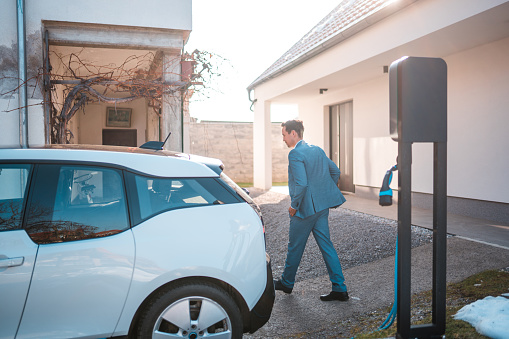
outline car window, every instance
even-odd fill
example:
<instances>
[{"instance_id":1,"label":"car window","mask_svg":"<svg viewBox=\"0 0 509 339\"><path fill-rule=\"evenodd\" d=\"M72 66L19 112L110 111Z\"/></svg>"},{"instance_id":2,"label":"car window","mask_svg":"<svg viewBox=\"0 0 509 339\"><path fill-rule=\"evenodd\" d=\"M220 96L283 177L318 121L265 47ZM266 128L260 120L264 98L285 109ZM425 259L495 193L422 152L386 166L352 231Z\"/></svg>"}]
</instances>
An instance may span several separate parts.
<instances>
[{"instance_id":1,"label":"car window","mask_svg":"<svg viewBox=\"0 0 509 339\"><path fill-rule=\"evenodd\" d=\"M131 179L136 189L138 204L134 207L135 214L134 218L136 223L148 218L163 211L175 209L210 205L236 203L241 201L236 197L220 183L214 178L157 178L138 175L131 175Z\"/></svg>"},{"instance_id":2,"label":"car window","mask_svg":"<svg viewBox=\"0 0 509 339\"><path fill-rule=\"evenodd\" d=\"M21 224L23 213L24 200L26 196L27 184L31 167L30 165L22 165L0 164L0 231L7 231L21 228Z\"/></svg>"},{"instance_id":3,"label":"car window","mask_svg":"<svg viewBox=\"0 0 509 339\"><path fill-rule=\"evenodd\" d=\"M107 168L87 166L39 165L35 177L34 189L30 199L26 229L32 240L38 243L50 243L79 240L106 236L118 233L128 228L127 211L121 171Z\"/></svg>"}]
</instances>

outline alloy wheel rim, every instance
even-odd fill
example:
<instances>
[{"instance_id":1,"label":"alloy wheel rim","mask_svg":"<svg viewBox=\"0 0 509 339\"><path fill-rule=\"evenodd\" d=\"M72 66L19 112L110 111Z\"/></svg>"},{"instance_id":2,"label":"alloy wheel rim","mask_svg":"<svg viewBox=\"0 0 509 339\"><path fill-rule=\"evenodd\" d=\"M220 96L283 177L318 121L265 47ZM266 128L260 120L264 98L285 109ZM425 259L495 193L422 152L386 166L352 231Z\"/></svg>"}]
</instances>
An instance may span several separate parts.
<instances>
[{"instance_id":1,"label":"alloy wheel rim","mask_svg":"<svg viewBox=\"0 0 509 339\"><path fill-rule=\"evenodd\" d=\"M232 338L231 325L231 321L227 313L222 306L213 300L203 297L195 296L180 299L168 306L159 316L155 324L152 339L173 338L185 338L196 339L204 337L211 337L223 339Z\"/></svg>"}]
</instances>

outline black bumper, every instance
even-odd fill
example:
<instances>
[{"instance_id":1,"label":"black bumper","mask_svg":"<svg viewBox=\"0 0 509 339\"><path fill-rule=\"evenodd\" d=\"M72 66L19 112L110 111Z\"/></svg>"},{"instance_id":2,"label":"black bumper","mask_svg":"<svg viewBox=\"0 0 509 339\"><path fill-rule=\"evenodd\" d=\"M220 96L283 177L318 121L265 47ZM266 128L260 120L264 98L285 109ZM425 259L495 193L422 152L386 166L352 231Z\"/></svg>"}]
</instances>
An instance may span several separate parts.
<instances>
[{"instance_id":1,"label":"black bumper","mask_svg":"<svg viewBox=\"0 0 509 339\"><path fill-rule=\"evenodd\" d=\"M253 333L265 324L269 320L272 310L275 298L275 291L273 283L273 279L271 267L270 256L266 253L267 269L267 282L266 287L261 297L258 302L255 306L250 313L250 327L249 332Z\"/></svg>"}]
</instances>

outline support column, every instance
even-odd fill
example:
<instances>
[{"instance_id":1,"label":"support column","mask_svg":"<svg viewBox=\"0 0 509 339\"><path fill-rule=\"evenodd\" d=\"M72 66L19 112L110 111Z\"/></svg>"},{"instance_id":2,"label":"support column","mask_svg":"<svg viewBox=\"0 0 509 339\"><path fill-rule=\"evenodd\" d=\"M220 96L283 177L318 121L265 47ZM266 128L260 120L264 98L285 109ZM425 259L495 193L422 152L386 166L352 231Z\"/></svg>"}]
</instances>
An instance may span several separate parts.
<instances>
[{"instance_id":1,"label":"support column","mask_svg":"<svg viewBox=\"0 0 509 339\"><path fill-rule=\"evenodd\" d=\"M163 95L162 114L161 141L163 141L171 131L171 135L163 148L167 150L182 152L183 151L182 138L182 125L183 121L182 116L181 92L174 92L176 93ZM165 82L171 82L180 81L181 68L180 63L180 55L176 54L170 54L166 52L163 57L163 77Z\"/></svg>"},{"instance_id":2,"label":"support column","mask_svg":"<svg viewBox=\"0 0 509 339\"><path fill-rule=\"evenodd\" d=\"M271 136L270 101L264 101L258 100L255 105L253 131L253 139L254 187L264 189L270 189L272 185L272 153Z\"/></svg>"}]
</instances>

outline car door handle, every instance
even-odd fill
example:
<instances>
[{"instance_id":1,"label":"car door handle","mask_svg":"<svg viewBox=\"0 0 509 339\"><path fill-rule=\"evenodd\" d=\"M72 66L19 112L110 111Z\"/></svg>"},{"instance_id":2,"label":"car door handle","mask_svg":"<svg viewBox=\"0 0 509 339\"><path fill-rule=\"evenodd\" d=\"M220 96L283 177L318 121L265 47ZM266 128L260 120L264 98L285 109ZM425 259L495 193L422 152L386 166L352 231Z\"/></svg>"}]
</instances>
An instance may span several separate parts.
<instances>
[{"instance_id":1,"label":"car door handle","mask_svg":"<svg viewBox=\"0 0 509 339\"><path fill-rule=\"evenodd\" d=\"M24 257L16 257L14 258L4 258L0 259L0 268L6 268L20 266L22 265L24 261Z\"/></svg>"}]
</instances>

